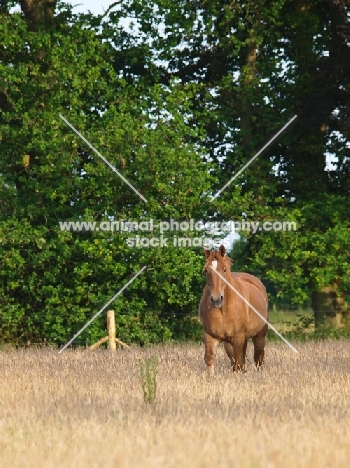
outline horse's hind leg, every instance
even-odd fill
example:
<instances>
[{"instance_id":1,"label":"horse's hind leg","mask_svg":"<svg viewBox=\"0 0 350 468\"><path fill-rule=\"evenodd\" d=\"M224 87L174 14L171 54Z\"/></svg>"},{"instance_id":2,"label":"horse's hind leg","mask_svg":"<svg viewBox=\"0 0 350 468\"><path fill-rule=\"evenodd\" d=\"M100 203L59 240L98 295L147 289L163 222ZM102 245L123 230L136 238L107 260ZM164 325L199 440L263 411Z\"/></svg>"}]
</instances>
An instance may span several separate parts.
<instances>
[{"instance_id":1,"label":"horse's hind leg","mask_svg":"<svg viewBox=\"0 0 350 468\"><path fill-rule=\"evenodd\" d=\"M254 360L257 368L261 367L264 361L264 359L265 351L264 351L266 339L266 334L268 329L268 325L266 324L265 324L261 331L252 339L254 346Z\"/></svg>"},{"instance_id":2,"label":"horse's hind leg","mask_svg":"<svg viewBox=\"0 0 350 468\"><path fill-rule=\"evenodd\" d=\"M235 350L235 363L234 370L239 371L245 371L245 361L247 345L247 339L244 338L246 337L239 337L239 339L236 339L234 348Z\"/></svg>"},{"instance_id":3,"label":"horse's hind leg","mask_svg":"<svg viewBox=\"0 0 350 468\"><path fill-rule=\"evenodd\" d=\"M227 342L224 342L224 347L227 354L231 361L231 367L234 368L235 361L234 358L234 349L231 343Z\"/></svg>"},{"instance_id":4,"label":"horse's hind leg","mask_svg":"<svg viewBox=\"0 0 350 468\"><path fill-rule=\"evenodd\" d=\"M208 368L209 374L212 375L214 374L214 364L216 352L217 347L220 341L217 339L206 333L204 333L205 352L204 357L205 362Z\"/></svg>"},{"instance_id":5,"label":"horse's hind leg","mask_svg":"<svg viewBox=\"0 0 350 468\"><path fill-rule=\"evenodd\" d=\"M242 345L240 341L237 344L236 359L235 357L235 344L232 344L228 342L225 342L224 345L225 350L228 356L231 360L231 364L232 368L233 371L238 370L244 370L247 345L247 340L245 340ZM236 366L236 361L237 359L237 364Z\"/></svg>"},{"instance_id":6,"label":"horse's hind leg","mask_svg":"<svg viewBox=\"0 0 350 468\"><path fill-rule=\"evenodd\" d=\"M243 348L243 367L245 367L245 365L246 353L248 340L245 340L245 342Z\"/></svg>"},{"instance_id":7,"label":"horse's hind leg","mask_svg":"<svg viewBox=\"0 0 350 468\"><path fill-rule=\"evenodd\" d=\"M225 347L226 351L231 359L232 364L233 368L233 371L245 371L245 358L247 346L247 341L244 335L240 334L241 335L237 335L231 344L233 352L233 359L231 356L231 350L229 346Z\"/></svg>"}]
</instances>

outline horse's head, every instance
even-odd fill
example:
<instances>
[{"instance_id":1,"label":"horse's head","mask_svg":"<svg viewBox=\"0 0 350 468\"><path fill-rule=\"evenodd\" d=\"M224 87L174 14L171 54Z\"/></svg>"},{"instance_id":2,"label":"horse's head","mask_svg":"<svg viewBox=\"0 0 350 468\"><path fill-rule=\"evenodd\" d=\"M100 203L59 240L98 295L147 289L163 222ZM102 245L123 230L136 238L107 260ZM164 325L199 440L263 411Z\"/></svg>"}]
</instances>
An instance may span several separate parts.
<instances>
[{"instance_id":1,"label":"horse's head","mask_svg":"<svg viewBox=\"0 0 350 468\"><path fill-rule=\"evenodd\" d=\"M222 277L226 278L230 273L231 263L229 257L227 257L225 247L221 245L218 251L204 250L207 260L203 270L206 272L206 281L210 291L210 299L212 307L219 308L223 306L224 298L224 292L226 284Z\"/></svg>"}]
</instances>

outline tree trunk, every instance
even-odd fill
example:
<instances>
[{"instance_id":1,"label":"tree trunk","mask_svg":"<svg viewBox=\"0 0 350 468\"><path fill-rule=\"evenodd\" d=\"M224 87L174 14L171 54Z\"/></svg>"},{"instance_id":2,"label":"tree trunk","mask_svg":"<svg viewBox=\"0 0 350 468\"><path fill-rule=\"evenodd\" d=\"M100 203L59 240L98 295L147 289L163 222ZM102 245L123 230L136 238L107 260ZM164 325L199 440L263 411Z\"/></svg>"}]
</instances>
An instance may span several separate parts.
<instances>
[{"instance_id":1,"label":"tree trunk","mask_svg":"<svg viewBox=\"0 0 350 468\"><path fill-rule=\"evenodd\" d=\"M246 51L246 65L247 67L245 73L242 73L243 77L243 86L241 106L241 132L242 136L241 143L245 155L250 156L253 149L252 146L252 117L253 113L251 103L251 98L250 93L256 72L256 48L257 46L255 41L252 37Z\"/></svg>"},{"instance_id":2,"label":"tree trunk","mask_svg":"<svg viewBox=\"0 0 350 468\"><path fill-rule=\"evenodd\" d=\"M31 26L31 29L36 29L39 27L50 28L53 22L56 4L58 0L20 0L21 8L24 15L27 20Z\"/></svg>"},{"instance_id":3,"label":"tree trunk","mask_svg":"<svg viewBox=\"0 0 350 468\"><path fill-rule=\"evenodd\" d=\"M323 326L330 327L336 329L344 327L349 317L349 312L344 297L339 296L335 288L331 286L327 286L320 291L314 291L312 294L312 306L315 316L315 329L319 328Z\"/></svg>"}]
</instances>

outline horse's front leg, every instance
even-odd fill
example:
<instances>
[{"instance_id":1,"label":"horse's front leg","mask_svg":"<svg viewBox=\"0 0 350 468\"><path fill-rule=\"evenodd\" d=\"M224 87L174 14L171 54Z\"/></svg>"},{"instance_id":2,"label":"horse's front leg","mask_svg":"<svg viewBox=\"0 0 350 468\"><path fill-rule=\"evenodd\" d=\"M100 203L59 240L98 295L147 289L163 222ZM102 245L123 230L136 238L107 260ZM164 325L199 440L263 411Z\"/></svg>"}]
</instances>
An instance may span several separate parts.
<instances>
[{"instance_id":1,"label":"horse's front leg","mask_svg":"<svg viewBox=\"0 0 350 468\"><path fill-rule=\"evenodd\" d=\"M217 347L220 342L221 341L217 339L208 334L209 333L204 332L204 338L205 350L204 359L208 369L210 375L214 375L214 366L216 351Z\"/></svg>"}]
</instances>

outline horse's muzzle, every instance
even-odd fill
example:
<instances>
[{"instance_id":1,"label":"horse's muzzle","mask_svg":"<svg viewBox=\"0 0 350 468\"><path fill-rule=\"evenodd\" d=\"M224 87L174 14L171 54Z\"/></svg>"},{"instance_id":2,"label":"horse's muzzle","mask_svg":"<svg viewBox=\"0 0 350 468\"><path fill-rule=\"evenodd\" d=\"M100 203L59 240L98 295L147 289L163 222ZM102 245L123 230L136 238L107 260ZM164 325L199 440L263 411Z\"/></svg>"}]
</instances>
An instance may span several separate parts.
<instances>
[{"instance_id":1,"label":"horse's muzzle","mask_svg":"<svg viewBox=\"0 0 350 468\"><path fill-rule=\"evenodd\" d=\"M217 308L221 308L223 305L223 301L224 297L222 295L216 298L215 299L212 295L210 299L212 307Z\"/></svg>"}]
</instances>

